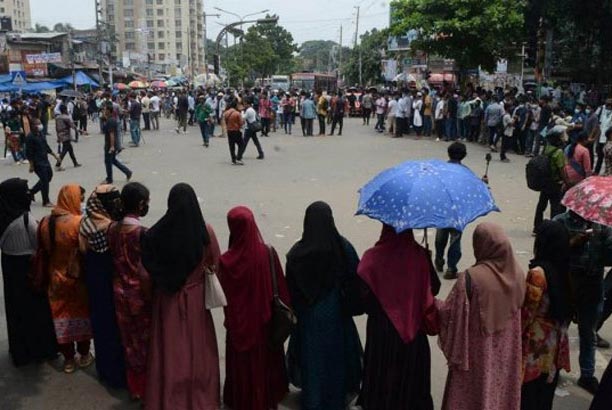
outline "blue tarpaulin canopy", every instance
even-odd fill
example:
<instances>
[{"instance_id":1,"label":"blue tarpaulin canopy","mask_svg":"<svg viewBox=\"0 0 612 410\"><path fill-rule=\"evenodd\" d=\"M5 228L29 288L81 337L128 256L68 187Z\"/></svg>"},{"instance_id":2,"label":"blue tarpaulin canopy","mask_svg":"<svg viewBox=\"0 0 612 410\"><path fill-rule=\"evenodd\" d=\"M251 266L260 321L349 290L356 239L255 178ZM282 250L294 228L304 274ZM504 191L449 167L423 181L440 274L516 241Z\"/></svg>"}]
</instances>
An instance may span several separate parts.
<instances>
[{"instance_id":1,"label":"blue tarpaulin canopy","mask_svg":"<svg viewBox=\"0 0 612 410\"><path fill-rule=\"evenodd\" d=\"M0 76L0 83L5 84L3 83L8 83L13 81L12 75L10 74L3 74L1 75Z\"/></svg>"},{"instance_id":2,"label":"blue tarpaulin canopy","mask_svg":"<svg viewBox=\"0 0 612 410\"><path fill-rule=\"evenodd\" d=\"M99 84L82 71L76 71L76 85L81 86L88 85L94 87L99 87ZM58 80L57 83L73 85L73 77L74 76L70 75Z\"/></svg>"},{"instance_id":3,"label":"blue tarpaulin canopy","mask_svg":"<svg viewBox=\"0 0 612 410\"><path fill-rule=\"evenodd\" d=\"M65 85L65 84L57 82L38 82L36 83L29 83L23 86L21 89L24 92L38 92L46 90L56 89Z\"/></svg>"}]
</instances>

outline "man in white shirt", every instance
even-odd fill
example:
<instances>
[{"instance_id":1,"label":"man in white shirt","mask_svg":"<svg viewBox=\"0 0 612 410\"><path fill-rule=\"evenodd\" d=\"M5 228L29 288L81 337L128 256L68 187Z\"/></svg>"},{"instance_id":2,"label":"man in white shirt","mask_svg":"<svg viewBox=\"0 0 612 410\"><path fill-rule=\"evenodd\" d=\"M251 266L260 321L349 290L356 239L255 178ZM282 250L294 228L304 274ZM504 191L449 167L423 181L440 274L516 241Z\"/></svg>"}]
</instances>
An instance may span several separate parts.
<instances>
[{"instance_id":1,"label":"man in white shirt","mask_svg":"<svg viewBox=\"0 0 612 410\"><path fill-rule=\"evenodd\" d=\"M435 122L436 134L437 136L436 141L440 141L445 135L445 109L447 97L448 96L444 95L437 101L435 108L434 116Z\"/></svg>"},{"instance_id":2,"label":"man in white shirt","mask_svg":"<svg viewBox=\"0 0 612 410\"><path fill-rule=\"evenodd\" d=\"M149 130L151 129L150 122L150 99L148 94L144 91L142 91L141 94L141 101L142 111L144 126L144 130Z\"/></svg>"},{"instance_id":3,"label":"man in white shirt","mask_svg":"<svg viewBox=\"0 0 612 410\"><path fill-rule=\"evenodd\" d=\"M398 105L398 101L397 101L399 97L397 95L393 95L391 99L388 104L387 115L388 126L389 134L392 135L394 134L396 127L396 117Z\"/></svg>"},{"instance_id":4,"label":"man in white shirt","mask_svg":"<svg viewBox=\"0 0 612 410\"><path fill-rule=\"evenodd\" d=\"M150 103L151 121L153 130L159 130L159 120L161 104L161 100L155 91L150 98Z\"/></svg>"},{"instance_id":5,"label":"man in white shirt","mask_svg":"<svg viewBox=\"0 0 612 410\"><path fill-rule=\"evenodd\" d=\"M195 104L196 104L194 96L190 93L189 92L187 99L188 97L188 106L189 116L188 125L192 125L194 124Z\"/></svg>"},{"instance_id":6,"label":"man in white shirt","mask_svg":"<svg viewBox=\"0 0 612 410\"><path fill-rule=\"evenodd\" d=\"M252 129L253 124L257 121L257 114L253 106L253 96L250 96L244 100L245 111L243 116L245 121L244 136L244 141L238 153L237 161L242 161L243 155L250 139L252 139L255 146L256 146L258 153L257 159L262 160L264 159L264 153L262 149L261 145L258 139L256 131Z\"/></svg>"},{"instance_id":7,"label":"man in white shirt","mask_svg":"<svg viewBox=\"0 0 612 410\"><path fill-rule=\"evenodd\" d=\"M600 132L599 133L599 138L596 145L596 149L597 159L593 175L599 175L603 164L604 154L603 149L607 141L606 134L607 130L612 127L612 100L610 98L606 100L604 105L598 108L595 114L598 119Z\"/></svg>"},{"instance_id":8,"label":"man in white shirt","mask_svg":"<svg viewBox=\"0 0 612 410\"><path fill-rule=\"evenodd\" d=\"M396 124L395 137L402 137L407 130L407 113L408 109L407 106L408 100L407 102L407 97L405 93L399 98L398 102L396 116Z\"/></svg>"}]
</instances>

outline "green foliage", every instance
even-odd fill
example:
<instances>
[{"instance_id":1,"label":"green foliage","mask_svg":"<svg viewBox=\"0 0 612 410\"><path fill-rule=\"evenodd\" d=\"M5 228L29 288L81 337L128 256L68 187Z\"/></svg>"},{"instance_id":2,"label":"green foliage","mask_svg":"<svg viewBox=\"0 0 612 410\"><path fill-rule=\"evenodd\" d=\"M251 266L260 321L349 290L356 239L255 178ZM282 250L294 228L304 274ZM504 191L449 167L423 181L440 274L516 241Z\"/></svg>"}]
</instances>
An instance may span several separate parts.
<instances>
[{"instance_id":1,"label":"green foliage","mask_svg":"<svg viewBox=\"0 0 612 410\"><path fill-rule=\"evenodd\" d=\"M237 85L242 83L246 79L252 81L257 78L267 77L274 74L290 73L294 68L293 53L297 51L297 46L293 41L292 35L284 28L278 24L258 23L248 28L238 45L229 47L222 55L222 64L228 72L232 83Z\"/></svg>"},{"instance_id":2,"label":"green foliage","mask_svg":"<svg viewBox=\"0 0 612 410\"><path fill-rule=\"evenodd\" d=\"M525 4L523 0L393 0L392 6L394 10L392 32L396 35L403 35L412 29L419 32L418 39L412 43L413 50L420 50L447 58L455 59L459 66L464 69L481 66L488 70L494 69L498 59L508 57L516 52L511 43L523 41L523 27Z\"/></svg>"},{"instance_id":3,"label":"green foliage","mask_svg":"<svg viewBox=\"0 0 612 410\"><path fill-rule=\"evenodd\" d=\"M359 84L359 61L361 57L362 85L373 85L382 82L381 73L381 68L382 52L387 48L387 41L389 34L388 30L380 30L374 29L370 32L367 32L360 36L360 44L351 50L347 63L343 63L342 73L345 77L348 85Z\"/></svg>"},{"instance_id":4,"label":"green foliage","mask_svg":"<svg viewBox=\"0 0 612 410\"><path fill-rule=\"evenodd\" d=\"M73 26L69 23L58 23L53 26L53 31L56 32L62 32L66 33L71 31L74 30Z\"/></svg>"},{"instance_id":5,"label":"green foliage","mask_svg":"<svg viewBox=\"0 0 612 410\"><path fill-rule=\"evenodd\" d=\"M339 50L339 44L333 41L315 40L304 42L299 49L299 58L297 62L297 71L302 71L325 72L336 70L340 59ZM343 49L342 61L347 61L349 54L349 49L345 47Z\"/></svg>"},{"instance_id":6,"label":"green foliage","mask_svg":"<svg viewBox=\"0 0 612 410\"><path fill-rule=\"evenodd\" d=\"M51 31L47 26L36 23L34 26L33 31L36 33L47 33Z\"/></svg>"}]
</instances>

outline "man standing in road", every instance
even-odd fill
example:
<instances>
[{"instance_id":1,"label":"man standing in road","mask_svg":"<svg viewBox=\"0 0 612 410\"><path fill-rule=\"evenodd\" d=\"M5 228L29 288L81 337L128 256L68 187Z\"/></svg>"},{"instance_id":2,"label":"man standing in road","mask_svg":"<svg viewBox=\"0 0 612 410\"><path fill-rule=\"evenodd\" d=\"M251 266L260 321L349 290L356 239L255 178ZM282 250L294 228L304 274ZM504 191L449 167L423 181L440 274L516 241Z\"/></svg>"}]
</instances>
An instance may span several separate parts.
<instances>
[{"instance_id":1,"label":"man standing in road","mask_svg":"<svg viewBox=\"0 0 612 410\"><path fill-rule=\"evenodd\" d=\"M176 108L176 113L178 121L178 126L176 129L177 134L180 133L180 129L183 128L183 133L187 134L187 119L189 108L189 102L188 98L185 93L181 91L177 97Z\"/></svg>"},{"instance_id":2,"label":"man standing in road","mask_svg":"<svg viewBox=\"0 0 612 410\"><path fill-rule=\"evenodd\" d=\"M343 127L343 121L345 114L347 102L343 95L341 91L337 91L337 96L333 98L332 103L332 115L333 117L330 136L333 136L337 125L339 126L339 130L338 135L341 136Z\"/></svg>"},{"instance_id":3,"label":"man standing in road","mask_svg":"<svg viewBox=\"0 0 612 410\"><path fill-rule=\"evenodd\" d=\"M136 94L130 94L129 105L130 131L132 141L131 146L134 147L138 147L140 142L141 134L140 123L140 119L142 111L142 108L135 95Z\"/></svg>"},{"instance_id":4,"label":"man standing in road","mask_svg":"<svg viewBox=\"0 0 612 410\"><path fill-rule=\"evenodd\" d=\"M153 130L159 130L159 121L161 104L161 100L157 93L152 93L154 94L150 97L150 101L151 121Z\"/></svg>"},{"instance_id":5,"label":"man standing in road","mask_svg":"<svg viewBox=\"0 0 612 410\"><path fill-rule=\"evenodd\" d=\"M43 127L39 119L32 120L32 128L30 133L26 139L26 156L30 165L29 173L35 173L39 178L39 180L30 191L32 201L36 193L41 192L43 200L43 207L53 207L54 205L50 202L49 195L49 185L53 175L52 167L48 159L48 155L53 156L59 162L59 157L53 152L49 146L43 133Z\"/></svg>"},{"instance_id":6,"label":"man standing in road","mask_svg":"<svg viewBox=\"0 0 612 410\"><path fill-rule=\"evenodd\" d=\"M319 123L319 131L318 136L325 136L325 125L328 109L328 99L324 96L322 92L319 92L317 102L317 112Z\"/></svg>"},{"instance_id":7,"label":"man standing in road","mask_svg":"<svg viewBox=\"0 0 612 410\"><path fill-rule=\"evenodd\" d=\"M104 141L104 159L106 171L106 176L105 183L109 184L113 184L113 178L112 167L115 166L121 170L126 175L128 182L132 176L132 171L116 159L118 139L116 134L117 126L116 120L112 117L112 105L107 105L104 112L106 120L104 127L105 140Z\"/></svg>"},{"instance_id":8,"label":"man standing in road","mask_svg":"<svg viewBox=\"0 0 612 410\"><path fill-rule=\"evenodd\" d=\"M150 126L150 111L151 113L150 104L150 99L148 95L145 91L141 91L141 99L142 113L144 125L144 130L146 131L150 131L151 127Z\"/></svg>"},{"instance_id":9,"label":"man standing in road","mask_svg":"<svg viewBox=\"0 0 612 410\"><path fill-rule=\"evenodd\" d=\"M61 167L63 159L68 152L75 168L82 166L78 162L74 153L72 143L71 130L74 130L76 135L79 132L75 124L68 114L67 107L63 103L60 107L60 115L55 118L57 138L57 142L62 144L62 148L60 156L56 164L56 171L64 171L64 168Z\"/></svg>"},{"instance_id":10,"label":"man standing in road","mask_svg":"<svg viewBox=\"0 0 612 410\"><path fill-rule=\"evenodd\" d=\"M257 136L257 131L253 127L257 120L257 115L255 110L253 107L253 96L251 96L246 98L244 103L245 107L244 122L245 120L244 140L241 148L239 152L237 157L237 161L241 161L244 153L248 144L249 140L252 139L255 146L256 146L258 153L257 159L262 160L264 159L264 153L261 146Z\"/></svg>"},{"instance_id":11,"label":"man standing in road","mask_svg":"<svg viewBox=\"0 0 612 410\"><path fill-rule=\"evenodd\" d=\"M241 131L244 121L240 112L236 108L237 101L232 99L229 103L229 109L223 113L223 120L227 129L229 147L232 163L234 165L245 165L242 161L238 159L241 152L243 143Z\"/></svg>"}]
</instances>

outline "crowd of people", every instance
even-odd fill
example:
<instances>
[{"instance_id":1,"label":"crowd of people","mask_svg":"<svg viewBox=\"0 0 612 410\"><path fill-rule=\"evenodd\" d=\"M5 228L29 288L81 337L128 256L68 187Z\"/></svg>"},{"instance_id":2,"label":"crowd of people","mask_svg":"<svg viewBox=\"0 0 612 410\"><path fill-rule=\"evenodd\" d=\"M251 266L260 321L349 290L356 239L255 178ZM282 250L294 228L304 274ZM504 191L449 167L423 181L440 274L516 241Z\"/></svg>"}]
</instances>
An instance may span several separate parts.
<instances>
[{"instance_id":1,"label":"crowd of people","mask_svg":"<svg viewBox=\"0 0 612 410\"><path fill-rule=\"evenodd\" d=\"M130 182L120 191L110 183L97 186L87 199L84 214L85 189L75 184L62 186L50 215L37 222L30 212L31 194L26 180L13 177L0 184L0 238L10 354L14 366L55 359L58 352L63 356L63 371L68 374L95 364L99 380L112 388L127 388L133 399L142 400L146 409L219 409L222 403L233 410L265 410L276 407L293 385L301 389L302 409L341 410L354 400L363 410L433 409L429 336L438 336L438 344L448 362L448 373L442 409L480 410L551 409L560 372L570 370L567 328L574 318L582 324L592 304L592 278L601 276L612 252L612 228L589 223L570 210L536 229L534 255L527 274L517 261L509 239L500 226L486 222L477 227L472 238L476 263L458 277L447 299L436 298L441 284L427 250L416 242L411 230L399 233L384 224L379 241L360 258L350 242L336 229L332 209L324 202L315 202L306 209L303 235L287 255L285 271L275 250L264 241L251 210L239 205L226 215L231 238L226 252L222 252L213 228L205 222L193 187L178 183L169 193L166 214L148 230L141 221L148 214L150 191L140 183ZM592 410L606 409L612 390L612 371L609 367L600 386L594 375L595 323L590 329L580 325L581 348L579 385L595 395ZM205 295L210 274L217 276L226 300L224 325L226 334L225 380L221 394L219 354L215 327ZM276 296L298 316L287 348L270 344ZM368 314L364 350L352 317ZM597 314L593 318L601 325L607 318ZM585 285L582 292L573 288L576 282ZM94 341L96 360L89 348Z\"/></svg>"}]
</instances>

